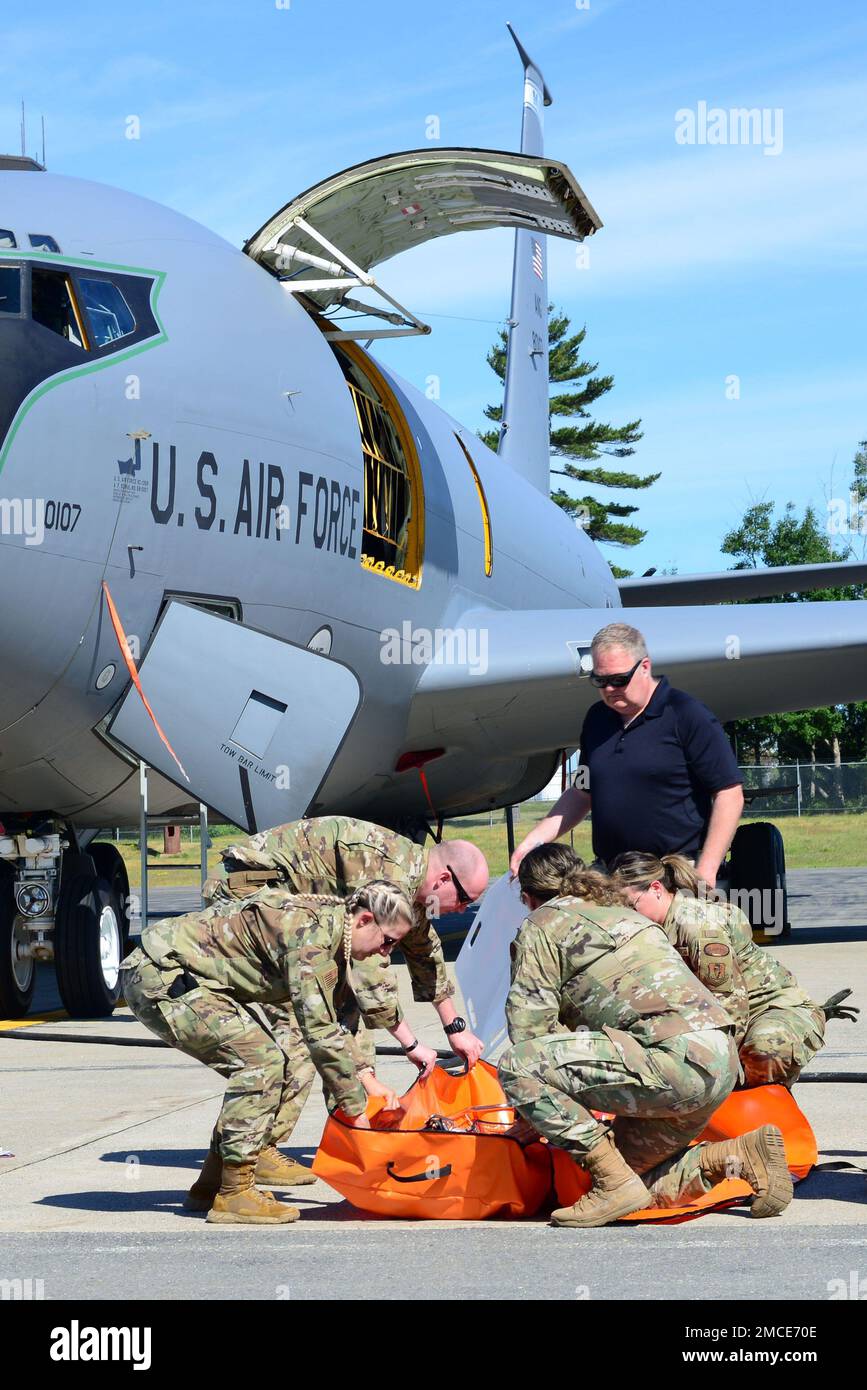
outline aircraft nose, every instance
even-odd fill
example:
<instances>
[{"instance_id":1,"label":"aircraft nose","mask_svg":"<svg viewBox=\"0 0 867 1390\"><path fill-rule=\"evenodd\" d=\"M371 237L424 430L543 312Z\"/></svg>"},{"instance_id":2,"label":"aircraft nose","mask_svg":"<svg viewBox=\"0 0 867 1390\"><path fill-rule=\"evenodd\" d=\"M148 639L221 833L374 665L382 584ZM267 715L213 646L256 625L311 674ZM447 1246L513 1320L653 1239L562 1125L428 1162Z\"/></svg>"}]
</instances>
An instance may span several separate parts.
<instances>
[{"instance_id":1,"label":"aircraft nose","mask_svg":"<svg viewBox=\"0 0 867 1390\"><path fill-rule=\"evenodd\" d=\"M69 536L60 533L57 499L67 485L52 423L44 423L39 414L39 386L58 369L52 355L54 347L38 324L6 314L0 294L0 605L0 754L0 770L20 743L24 719L57 679L69 657L70 629L81 620L81 603L78 598L80 563L69 556ZM59 338L61 356L69 345ZM51 462L56 457L56 477Z\"/></svg>"}]
</instances>

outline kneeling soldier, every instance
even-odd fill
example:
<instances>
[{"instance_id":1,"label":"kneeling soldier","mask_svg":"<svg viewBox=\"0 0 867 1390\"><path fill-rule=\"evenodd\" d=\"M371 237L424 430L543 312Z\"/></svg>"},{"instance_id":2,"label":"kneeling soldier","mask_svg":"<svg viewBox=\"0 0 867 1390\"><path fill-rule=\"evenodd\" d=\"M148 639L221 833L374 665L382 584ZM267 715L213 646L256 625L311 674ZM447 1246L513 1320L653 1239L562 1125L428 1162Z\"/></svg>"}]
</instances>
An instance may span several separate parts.
<instances>
[{"instance_id":1,"label":"kneeling soldier","mask_svg":"<svg viewBox=\"0 0 867 1390\"><path fill-rule=\"evenodd\" d=\"M139 946L123 963L123 992L132 1012L164 1041L201 1061L229 1079L219 1122L221 1183L206 1220L215 1223L283 1224L298 1219L299 1212L253 1186L264 1177L257 1165L272 1141L272 1129L287 1093L298 1089L290 1060L249 1007L289 999L306 1051L322 1078L327 1094L351 1124L366 1128L367 1072L353 1039L338 1023L336 997L346 995L349 960L388 955L412 926L412 906L391 882L374 881L347 897L298 895L267 888L245 899L147 925Z\"/></svg>"},{"instance_id":2,"label":"kneeling soldier","mask_svg":"<svg viewBox=\"0 0 867 1390\"><path fill-rule=\"evenodd\" d=\"M635 909L658 923L710 991L726 995L720 1000L735 1022L741 1063L747 1088L776 1083L792 1088L802 1069L824 1045L825 1022L830 1018L857 1019L858 1007L840 1004L852 991L843 991L819 1006L804 991L793 974L767 951L755 944L749 919L736 905L707 896L707 890L687 860L677 855L657 857L642 853L620 854L611 867L614 881L624 890ZM719 962L706 952L710 933L721 933L733 951L734 983L729 986L727 972L712 973Z\"/></svg>"},{"instance_id":3,"label":"kneeling soldier","mask_svg":"<svg viewBox=\"0 0 867 1390\"><path fill-rule=\"evenodd\" d=\"M732 1089L739 1070L732 1022L720 1005L687 968L658 926L628 907L625 897L605 876L585 868L568 847L554 844L536 847L523 859L519 872L523 900L533 910L516 937L507 1022L512 1045L500 1062L500 1080L513 1106L541 1134L590 1172L594 1187L574 1205L551 1214L555 1226L601 1226L644 1207L677 1205L696 1198L726 1177L740 1176L754 1188L753 1217L779 1214L792 1198L792 1187L780 1130L768 1125L738 1139L687 1148ZM613 1130L593 1117L592 1110L615 1114Z\"/></svg>"}]
</instances>

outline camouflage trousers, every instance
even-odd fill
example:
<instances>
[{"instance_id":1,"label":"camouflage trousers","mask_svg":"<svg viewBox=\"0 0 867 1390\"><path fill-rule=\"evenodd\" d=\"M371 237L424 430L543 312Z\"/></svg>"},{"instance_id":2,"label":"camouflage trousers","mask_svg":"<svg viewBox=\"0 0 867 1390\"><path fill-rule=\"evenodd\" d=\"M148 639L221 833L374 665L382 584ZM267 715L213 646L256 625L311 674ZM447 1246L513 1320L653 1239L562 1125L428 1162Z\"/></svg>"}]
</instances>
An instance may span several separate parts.
<instances>
[{"instance_id":1,"label":"camouflage trousers","mask_svg":"<svg viewBox=\"0 0 867 1390\"><path fill-rule=\"evenodd\" d=\"M653 1197L651 1205L665 1207L689 1201L711 1188L700 1170L700 1148L687 1147L703 1130L710 1116L732 1090L738 1075L737 1050L732 1036L720 1028L682 1035L646 1048L636 1043L627 1060L623 1048L603 1032L583 1031L547 1035L512 1046L499 1061L499 1079L512 1105L542 1135L580 1162L603 1138L609 1126L595 1119L591 1110L614 1113L613 1137L625 1161L642 1176Z\"/></svg>"},{"instance_id":2,"label":"camouflage trousers","mask_svg":"<svg viewBox=\"0 0 867 1390\"><path fill-rule=\"evenodd\" d=\"M284 1091L269 1143L284 1142L293 1131L309 1096L317 1072L290 1005L259 1005L259 1010L267 1021L269 1032L283 1052L294 1083ZM354 1019L343 1013L338 1004L338 1016L343 1024L355 1033L355 1043L366 1064L375 1069L375 1052L374 1035L358 1020L357 1031L353 1026ZM332 1109L332 1100L326 1090L325 1097L327 1108Z\"/></svg>"},{"instance_id":3,"label":"camouflage trousers","mask_svg":"<svg viewBox=\"0 0 867 1390\"><path fill-rule=\"evenodd\" d=\"M752 1020L740 1045L740 1056L747 1088L776 1083L790 1088L798 1078L802 1069L824 1045L825 1017L820 1009L806 1005L767 1009Z\"/></svg>"},{"instance_id":4,"label":"camouflage trousers","mask_svg":"<svg viewBox=\"0 0 867 1390\"><path fill-rule=\"evenodd\" d=\"M121 968L124 998L136 1017L163 1041L204 1063L228 1081L215 1132L224 1161L237 1164L254 1159L263 1148L285 1139L296 1122L312 1084L315 1069L299 1028L287 1010L275 1010L280 1021L276 1030L250 1007L227 994L201 985L173 999L167 991L181 971L158 968L139 947Z\"/></svg>"}]
</instances>

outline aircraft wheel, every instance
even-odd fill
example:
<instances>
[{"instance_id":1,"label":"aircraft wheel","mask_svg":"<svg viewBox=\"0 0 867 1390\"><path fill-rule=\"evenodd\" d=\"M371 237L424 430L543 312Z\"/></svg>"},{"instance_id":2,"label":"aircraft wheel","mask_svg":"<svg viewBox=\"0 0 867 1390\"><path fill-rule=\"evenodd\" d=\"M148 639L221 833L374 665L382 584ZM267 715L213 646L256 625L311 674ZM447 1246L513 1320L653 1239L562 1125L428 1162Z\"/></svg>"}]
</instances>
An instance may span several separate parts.
<instances>
[{"instance_id":1,"label":"aircraft wheel","mask_svg":"<svg viewBox=\"0 0 867 1390\"><path fill-rule=\"evenodd\" d=\"M98 876L110 884L116 895L121 912L121 924L124 954L128 953L130 946L130 891L128 874L125 863L120 853L113 844L102 842L89 844L87 851L94 863Z\"/></svg>"},{"instance_id":2,"label":"aircraft wheel","mask_svg":"<svg viewBox=\"0 0 867 1390\"><path fill-rule=\"evenodd\" d=\"M29 1011L35 986L36 964L32 957L20 955L21 949L30 941L30 933L22 928L15 906L14 895L14 877L4 872L0 878L0 1018L24 1018Z\"/></svg>"},{"instance_id":3,"label":"aircraft wheel","mask_svg":"<svg viewBox=\"0 0 867 1390\"><path fill-rule=\"evenodd\" d=\"M105 1017L111 1015L120 997L119 967L125 953L123 928L124 908L115 886L105 879L81 873L61 889L55 928L55 958L58 986L64 1006L72 1018Z\"/></svg>"}]
</instances>

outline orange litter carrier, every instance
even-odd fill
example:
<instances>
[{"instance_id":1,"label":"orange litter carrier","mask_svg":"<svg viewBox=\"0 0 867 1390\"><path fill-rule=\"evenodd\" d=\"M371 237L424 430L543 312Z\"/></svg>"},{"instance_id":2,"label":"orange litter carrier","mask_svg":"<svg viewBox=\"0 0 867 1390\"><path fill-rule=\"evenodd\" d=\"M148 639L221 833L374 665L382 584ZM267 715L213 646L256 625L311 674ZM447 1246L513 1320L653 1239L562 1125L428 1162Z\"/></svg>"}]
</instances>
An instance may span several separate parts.
<instances>
[{"instance_id":1,"label":"orange litter carrier","mask_svg":"<svg viewBox=\"0 0 867 1390\"><path fill-rule=\"evenodd\" d=\"M481 1061L469 1072L454 1076L437 1066L429 1079L415 1083L402 1099L399 1112L383 1111L381 1099L372 1099L367 1109L371 1130L360 1130L348 1125L337 1110L327 1121L313 1167L314 1172L360 1210L394 1218L478 1220L494 1216L510 1217L533 1216L545 1205L571 1205L589 1189L590 1177L565 1152L540 1141L526 1143L508 1134L518 1117L508 1104L493 1066ZM730 1139L768 1123L782 1131L791 1173L798 1179L805 1177L817 1160L816 1136L788 1089L779 1085L733 1092L718 1109L697 1142ZM623 1220L676 1224L745 1200L753 1193L743 1180L725 1180L698 1199L678 1207L644 1209Z\"/></svg>"},{"instance_id":2,"label":"orange litter carrier","mask_svg":"<svg viewBox=\"0 0 867 1390\"><path fill-rule=\"evenodd\" d=\"M453 1076L437 1066L428 1080L416 1082L402 1099L400 1112L383 1112L381 1099L372 1098L367 1112L372 1128L364 1131L349 1126L336 1110L327 1121L313 1167L313 1171L359 1209L382 1216L448 1220L478 1220L496 1216L517 1217L534 1215L550 1196L552 1180L549 1146L537 1141L524 1145L506 1134L518 1118L505 1099L495 1068L481 1061L467 1073Z\"/></svg>"}]
</instances>

